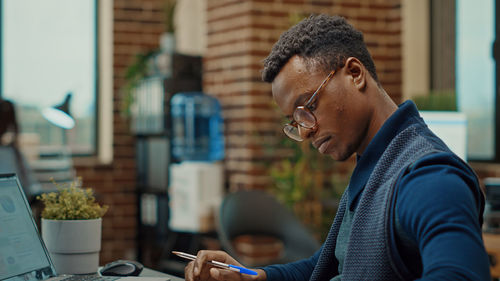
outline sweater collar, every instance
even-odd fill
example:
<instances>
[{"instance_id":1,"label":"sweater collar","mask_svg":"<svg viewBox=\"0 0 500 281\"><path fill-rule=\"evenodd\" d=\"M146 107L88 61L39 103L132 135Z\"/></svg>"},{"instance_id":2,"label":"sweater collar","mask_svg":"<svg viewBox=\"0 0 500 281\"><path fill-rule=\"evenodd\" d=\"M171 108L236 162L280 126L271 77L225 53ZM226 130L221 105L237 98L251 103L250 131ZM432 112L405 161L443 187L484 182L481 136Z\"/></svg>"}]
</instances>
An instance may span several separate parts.
<instances>
[{"instance_id":1,"label":"sweater collar","mask_svg":"<svg viewBox=\"0 0 500 281\"><path fill-rule=\"evenodd\" d=\"M408 100L401 104L399 107L386 121L370 142L362 155L356 155L357 163L350 180L349 187L349 198L348 205L350 210L354 210L359 200L361 194L375 166L387 147L395 136L403 130L415 122L415 118L419 119L423 122L419 115L417 107L412 101Z\"/></svg>"}]
</instances>

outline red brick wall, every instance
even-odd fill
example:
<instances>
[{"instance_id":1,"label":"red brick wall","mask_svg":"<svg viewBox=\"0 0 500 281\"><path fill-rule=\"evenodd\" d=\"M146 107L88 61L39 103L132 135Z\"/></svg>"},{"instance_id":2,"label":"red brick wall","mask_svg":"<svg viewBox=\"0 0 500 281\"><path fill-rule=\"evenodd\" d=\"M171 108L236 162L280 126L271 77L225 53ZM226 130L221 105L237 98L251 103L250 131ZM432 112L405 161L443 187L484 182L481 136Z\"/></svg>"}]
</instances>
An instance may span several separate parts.
<instances>
[{"instance_id":1,"label":"red brick wall","mask_svg":"<svg viewBox=\"0 0 500 281\"><path fill-rule=\"evenodd\" d=\"M114 76L113 113L114 117L113 128L113 164L106 166L79 160L75 161L78 175L82 177L84 186L95 188L99 201L110 206L109 210L103 220L103 234L100 264L121 258L135 259L137 227L137 213L135 190L136 179L134 138L129 131L128 120L121 115L122 98L119 91L125 83L124 76L125 69L132 62L135 54L158 47L159 36L164 30L163 0L114 0L114 18L113 45Z\"/></svg>"},{"instance_id":2,"label":"red brick wall","mask_svg":"<svg viewBox=\"0 0 500 281\"><path fill-rule=\"evenodd\" d=\"M281 129L280 118L271 101L271 90L269 84L260 81L262 62L281 33L290 27L290 15L297 14L322 13L342 15L365 34L365 39L376 63L378 75L384 88L397 103L401 101L402 68L401 47L401 0L208 0L207 7L208 48L204 58L204 90L219 98L223 106L226 130L226 172L228 184L231 190L243 188L267 188L271 182L266 171L266 163L274 156L266 153L266 146L275 142L274 134ZM99 201L111 206L104 219L101 264L120 258L135 258L137 215L135 188L135 158L134 139L128 128L128 121L120 115L121 101L120 90L124 83L124 72L136 53L158 47L158 36L164 31L162 7L163 0L114 0L114 137L113 141L114 159L113 164L104 166L91 161L76 161L77 174L83 177L84 185L95 188ZM500 176L497 165L472 163L481 178L487 176ZM346 178L353 168L352 160L336 168Z\"/></svg>"},{"instance_id":3,"label":"red brick wall","mask_svg":"<svg viewBox=\"0 0 500 281\"><path fill-rule=\"evenodd\" d=\"M269 84L260 81L262 62L281 33L290 27L290 15L297 14L322 13L342 15L365 34L365 39L375 61L379 77L384 88L396 102L400 102L402 78L401 37L401 0L246 0L208 0L207 7L208 48L204 58L204 90L219 98L222 103L226 129L226 172L228 184L231 190L243 188L267 188L271 182L266 171L266 164L273 156L266 152L266 146L275 142L274 134L281 129L280 118L271 101L271 90ZM104 166L91 161L76 161L77 174L83 177L84 185L95 188L99 201L111 206L104 219L101 264L120 258L135 258L137 215L135 188L135 158L134 139L129 130L128 121L120 115L121 101L120 89L124 84L124 72L136 53L158 47L159 35L164 31L162 10L163 0L114 0L114 7L114 137L113 141L114 159L113 164ZM473 163L473 167L480 176L500 176L496 165ZM353 166L353 160L337 167L338 172L347 178Z\"/></svg>"},{"instance_id":4,"label":"red brick wall","mask_svg":"<svg viewBox=\"0 0 500 281\"><path fill-rule=\"evenodd\" d=\"M222 103L226 129L226 172L228 184L231 190L242 188L267 188L270 182L265 165L273 156L266 152L266 145L276 141L273 135L282 128L278 121L280 117L272 104L270 85L259 80L262 62L281 33L290 27L290 14L326 13L343 15L355 26L364 32L368 46L374 58L382 85L398 103L401 96L401 22L400 0L377 1L359 0L342 1L308 0L209 0L207 4L208 47L204 59L204 90L218 97ZM124 84L124 72L136 53L158 47L159 35L164 31L161 0L114 0L114 137L113 142L114 160L111 165L106 166L78 161L76 167L86 186L94 187L101 201L111 207L104 219L101 264L120 258L135 258L137 215L135 188L135 158L134 139L128 128L128 121L120 115L121 101L120 89ZM347 169L339 167L343 174L349 174L353 161L346 165Z\"/></svg>"},{"instance_id":5,"label":"red brick wall","mask_svg":"<svg viewBox=\"0 0 500 281\"><path fill-rule=\"evenodd\" d=\"M230 190L240 189L267 188L271 183L266 171L265 163L273 157L266 152L266 147L276 141L272 136L282 128L279 122L279 116L271 101L271 89L269 84L261 82L259 71L262 67L262 60L266 57L281 33L290 27L290 15L297 14L323 13L336 14L346 17L352 24L363 32L369 49L375 61L380 81L390 96L398 103L401 98L402 71L401 44L401 0L376 1L362 0L337 1L317 0L253 0L247 1L225 0L207 2L207 51L204 57L204 90L218 98L221 102L225 119L226 137L226 173ZM346 170L340 167L346 174L350 174L350 168ZM347 165L352 167L352 161Z\"/></svg>"}]
</instances>

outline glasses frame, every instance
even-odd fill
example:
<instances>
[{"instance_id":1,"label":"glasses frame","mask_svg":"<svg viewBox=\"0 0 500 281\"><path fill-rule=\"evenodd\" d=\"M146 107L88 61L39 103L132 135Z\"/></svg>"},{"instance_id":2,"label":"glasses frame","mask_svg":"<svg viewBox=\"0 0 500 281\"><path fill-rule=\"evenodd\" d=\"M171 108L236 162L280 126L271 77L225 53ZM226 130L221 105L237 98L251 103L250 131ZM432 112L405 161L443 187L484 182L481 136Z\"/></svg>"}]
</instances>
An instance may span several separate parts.
<instances>
[{"instance_id":1,"label":"glasses frame","mask_svg":"<svg viewBox=\"0 0 500 281\"><path fill-rule=\"evenodd\" d=\"M328 82L333 76L337 70L332 70L319 86L313 94L307 101L304 105L297 106L293 112L292 121L284 126L283 130L286 135L292 139L296 141L301 141L305 140L300 136L298 125L299 126L306 129L311 129L315 127L317 123L317 120L310 108L310 106L315 99L316 99L320 92L325 86ZM305 114L305 116L309 116L313 122L313 124L307 124L300 120L297 120L296 116L301 116L298 114Z\"/></svg>"}]
</instances>

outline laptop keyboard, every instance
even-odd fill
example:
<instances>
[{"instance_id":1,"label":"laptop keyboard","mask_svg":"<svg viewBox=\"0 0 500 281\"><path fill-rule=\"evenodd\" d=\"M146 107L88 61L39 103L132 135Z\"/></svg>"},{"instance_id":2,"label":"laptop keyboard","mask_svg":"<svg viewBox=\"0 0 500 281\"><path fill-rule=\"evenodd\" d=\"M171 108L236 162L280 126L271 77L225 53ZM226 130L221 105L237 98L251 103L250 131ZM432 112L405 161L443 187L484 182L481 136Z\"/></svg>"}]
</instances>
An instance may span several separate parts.
<instances>
[{"instance_id":1,"label":"laptop keyboard","mask_svg":"<svg viewBox=\"0 0 500 281\"><path fill-rule=\"evenodd\" d=\"M121 278L122 277L112 276L107 276L89 275L72 275L60 280L61 281L113 281Z\"/></svg>"}]
</instances>

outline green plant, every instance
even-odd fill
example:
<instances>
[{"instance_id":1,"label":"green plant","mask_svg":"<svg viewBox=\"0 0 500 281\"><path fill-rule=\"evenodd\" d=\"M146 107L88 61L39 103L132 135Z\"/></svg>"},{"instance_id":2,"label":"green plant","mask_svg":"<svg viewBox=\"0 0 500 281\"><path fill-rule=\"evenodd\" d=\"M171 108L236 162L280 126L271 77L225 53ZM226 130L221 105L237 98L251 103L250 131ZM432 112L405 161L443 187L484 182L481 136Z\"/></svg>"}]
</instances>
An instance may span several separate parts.
<instances>
[{"instance_id":1,"label":"green plant","mask_svg":"<svg viewBox=\"0 0 500 281\"><path fill-rule=\"evenodd\" d=\"M274 160L269 162L268 167L269 174L273 184L270 189L277 199L292 210L296 216L314 232L318 238L324 238L328 232L332 218L335 214L337 202L343 192L346 185L345 181L336 174L336 162L329 157L321 154L307 141L303 142L296 142L285 136L282 131L276 130L277 134L276 139L277 141L275 145L265 144L268 155L273 155ZM290 120L284 120L280 124L280 126Z\"/></svg>"},{"instance_id":2,"label":"green plant","mask_svg":"<svg viewBox=\"0 0 500 281\"><path fill-rule=\"evenodd\" d=\"M296 142L283 136L280 142L281 146L290 150L293 154L289 157L280 160L272 164L270 168L270 174L275 184L274 188L274 192L279 200L291 207L300 202L310 200L316 200L322 197L323 187L325 179L325 174L328 168L327 163L328 159L311 148L310 143L306 142Z\"/></svg>"},{"instance_id":3,"label":"green plant","mask_svg":"<svg viewBox=\"0 0 500 281\"><path fill-rule=\"evenodd\" d=\"M290 12L288 18L289 26L293 26L297 24L301 21L309 16L309 13L302 11L299 11L295 12Z\"/></svg>"},{"instance_id":4,"label":"green plant","mask_svg":"<svg viewBox=\"0 0 500 281\"><path fill-rule=\"evenodd\" d=\"M125 78L126 82L122 90L123 94L122 113L126 116L130 116L130 110L131 106L134 101L134 89L139 85L140 81L148 75L151 70L151 59L155 57L159 53L159 49L155 49L144 52L137 53L133 61L127 68L125 74Z\"/></svg>"},{"instance_id":5,"label":"green plant","mask_svg":"<svg viewBox=\"0 0 500 281\"><path fill-rule=\"evenodd\" d=\"M441 91L432 91L428 94L416 96L417 97L412 98L416 105L419 110L436 111L457 111L457 107L456 96L455 91L451 90L446 91L445 89Z\"/></svg>"},{"instance_id":6,"label":"green plant","mask_svg":"<svg viewBox=\"0 0 500 281\"><path fill-rule=\"evenodd\" d=\"M125 80L126 82L121 90L123 98L121 106L121 111L124 116L128 117L131 113L131 107L134 101L134 91L142 80L153 72L153 59L160 53L160 49L157 48L146 51L137 53L134 58L133 62L128 66L125 72ZM165 17L164 23L165 25L165 32L170 33L175 33L174 16L177 0L164 0L163 10Z\"/></svg>"},{"instance_id":7,"label":"green plant","mask_svg":"<svg viewBox=\"0 0 500 281\"><path fill-rule=\"evenodd\" d=\"M55 183L59 191L55 192L45 193L40 196L37 196L37 199L42 201L45 206L41 215L43 219L60 220L81 220L102 218L108 209L107 205L100 206L95 200L93 192L91 188L82 188L76 187L76 182L74 182L68 187L63 187Z\"/></svg>"},{"instance_id":8,"label":"green plant","mask_svg":"<svg viewBox=\"0 0 500 281\"><path fill-rule=\"evenodd\" d=\"M174 18L175 9L177 2L176 0L165 0L164 4L165 24L165 31L169 33L174 33L175 31Z\"/></svg>"},{"instance_id":9,"label":"green plant","mask_svg":"<svg viewBox=\"0 0 500 281\"><path fill-rule=\"evenodd\" d=\"M293 209L299 204L308 201L315 201L319 202L322 197L324 192L323 187L327 184L325 179L328 172L332 165L329 163L330 159L322 155L312 148L310 142L297 142L287 137L280 131L278 137L278 146L288 152L290 156L272 162L269 168L270 175L274 184L272 191L278 199L286 205ZM293 12L288 15L289 26L295 25L308 16L308 14L303 12ZM272 153L276 150L270 146L270 152ZM289 122L289 120L283 119L282 124ZM275 108L277 104L273 104Z\"/></svg>"}]
</instances>

